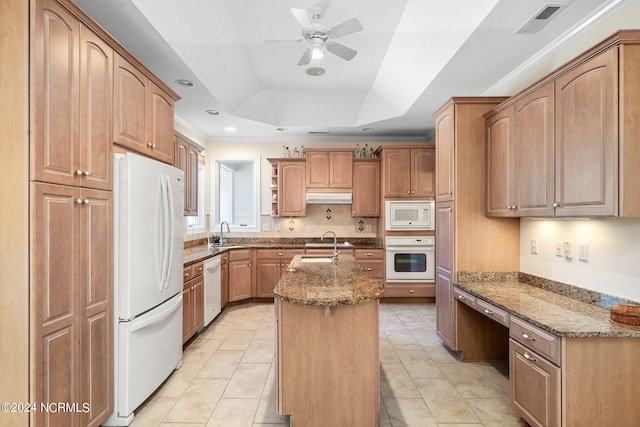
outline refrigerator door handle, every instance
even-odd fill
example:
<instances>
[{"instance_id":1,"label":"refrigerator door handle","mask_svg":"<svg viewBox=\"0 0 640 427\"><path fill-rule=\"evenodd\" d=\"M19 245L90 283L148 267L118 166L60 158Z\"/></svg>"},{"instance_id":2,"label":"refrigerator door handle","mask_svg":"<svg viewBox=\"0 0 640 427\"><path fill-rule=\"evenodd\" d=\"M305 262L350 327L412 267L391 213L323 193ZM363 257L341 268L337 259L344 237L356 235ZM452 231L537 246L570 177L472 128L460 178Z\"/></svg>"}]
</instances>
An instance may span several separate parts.
<instances>
[{"instance_id":1,"label":"refrigerator door handle","mask_svg":"<svg viewBox=\"0 0 640 427\"><path fill-rule=\"evenodd\" d=\"M159 178L161 179L162 211L162 217L163 221L162 226L162 233L163 237L162 246L163 253L162 258L161 276L160 291L167 288L168 280L169 249L171 241L169 236L170 224L169 199L168 194L168 184L164 175Z\"/></svg>"},{"instance_id":2,"label":"refrigerator door handle","mask_svg":"<svg viewBox=\"0 0 640 427\"><path fill-rule=\"evenodd\" d=\"M144 318L138 321L135 318L132 322L130 331L134 332L153 325L161 323L177 310L182 304L182 296L180 293L173 303L161 312L158 313L148 318Z\"/></svg>"},{"instance_id":3,"label":"refrigerator door handle","mask_svg":"<svg viewBox=\"0 0 640 427\"><path fill-rule=\"evenodd\" d=\"M167 203L167 211L166 222L167 226L166 241L167 255L165 283L165 289L168 289L171 272L171 268L173 263L174 251L174 245L172 244L174 240L174 231L173 222L174 202L175 204L174 196L171 185L171 179L168 175L165 177L166 181Z\"/></svg>"}]
</instances>

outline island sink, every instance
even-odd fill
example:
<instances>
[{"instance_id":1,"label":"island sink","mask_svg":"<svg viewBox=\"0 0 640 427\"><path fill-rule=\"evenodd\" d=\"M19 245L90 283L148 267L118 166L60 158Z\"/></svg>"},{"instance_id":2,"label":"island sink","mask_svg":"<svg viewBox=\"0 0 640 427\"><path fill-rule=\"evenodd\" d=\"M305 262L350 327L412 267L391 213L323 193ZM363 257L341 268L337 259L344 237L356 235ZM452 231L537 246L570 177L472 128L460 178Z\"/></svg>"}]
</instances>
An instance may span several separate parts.
<instances>
[{"instance_id":1,"label":"island sink","mask_svg":"<svg viewBox=\"0 0 640 427\"><path fill-rule=\"evenodd\" d=\"M311 262L314 263L329 263L333 261L333 258L330 256L318 256L302 255L300 258L300 262L305 263Z\"/></svg>"}]
</instances>

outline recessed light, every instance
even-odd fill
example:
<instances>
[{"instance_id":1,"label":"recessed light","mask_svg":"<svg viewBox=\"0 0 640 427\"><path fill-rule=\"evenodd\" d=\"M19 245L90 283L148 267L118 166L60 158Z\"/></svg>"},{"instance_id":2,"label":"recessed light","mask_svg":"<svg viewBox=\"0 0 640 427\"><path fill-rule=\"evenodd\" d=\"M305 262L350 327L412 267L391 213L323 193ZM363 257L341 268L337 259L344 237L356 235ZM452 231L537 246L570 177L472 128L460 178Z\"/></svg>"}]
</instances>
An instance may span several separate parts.
<instances>
[{"instance_id":1,"label":"recessed light","mask_svg":"<svg viewBox=\"0 0 640 427\"><path fill-rule=\"evenodd\" d=\"M179 79L175 81L178 85L180 85L184 87L191 88L195 87L195 85L192 81L184 79Z\"/></svg>"},{"instance_id":2,"label":"recessed light","mask_svg":"<svg viewBox=\"0 0 640 427\"><path fill-rule=\"evenodd\" d=\"M215 110L205 110L206 114L214 116L217 116L223 114L219 111Z\"/></svg>"},{"instance_id":3,"label":"recessed light","mask_svg":"<svg viewBox=\"0 0 640 427\"><path fill-rule=\"evenodd\" d=\"M321 76L325 74L326 72L326 70L324 68L320 67L311 67L305 70L308 75L315 76Z\"/></svg>"},{"instance_id":4,"label":"recessed light","mask_svg":"<svg viewBox=\"0 0 640 427\"><path fill-rule=\"evenodd\" d=\"M236 128L231 126L228 126L224 128L225 131L230 132L235 132L236 130Z\"/></svg>"},{"instance_id":5,"label":"recessed light","mask_svg":"<svg viewBox=\"0 0 640 427\"><path fill-rule=\"evenodd\" d=\"M276 128L276 130L281 132L289 130L287 128L281 127L280 128Z\"/></svg>"}]
</instances>

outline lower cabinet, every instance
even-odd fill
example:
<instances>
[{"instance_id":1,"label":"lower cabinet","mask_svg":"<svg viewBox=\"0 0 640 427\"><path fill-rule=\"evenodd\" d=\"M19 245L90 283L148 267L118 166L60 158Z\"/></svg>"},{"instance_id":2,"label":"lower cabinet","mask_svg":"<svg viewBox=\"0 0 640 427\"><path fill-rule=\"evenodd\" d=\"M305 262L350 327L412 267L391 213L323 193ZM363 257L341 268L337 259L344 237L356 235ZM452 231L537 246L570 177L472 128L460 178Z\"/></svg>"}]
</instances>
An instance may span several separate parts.
<instances>
[{"instance_id":1,"label":"lower cabinet","mask_svg":"<svg viewBox=\"0 0 640 427\"><path fill-rule=\"evenodd\" d=\"M512 404L526 421L533 427L546 426L551 427L561 425L561 384L560 380L561 369L548 361L541 356L513 340L509 339L509 355L510 399Z\"/></svg>"},{"instance_id":2,"label":"lower cabinet","mask_svg":"<svg viewBox=\"0 0 640 427\"><path fill-rule=\"evenodd\" d=\"M32 228L31 271L31 320L30 333L32 401L39 403L79 402L80 411L37 411L31 414L31 425L38 426L45 425L56 426L99 425L113 410L113 198L111 192L50 184L32 183L30 188L32 200L31 213ZM89 405L89 412L82 412L83 404Z\"/></svg>"},{"instance_id":3,"label":"lower cabinet","mask_svg":"<svg viewBox=\"0 0 640 427\"><path fill-rule=\"evenodd\" d=\"M366 274L380 283L381 287L383 283L384 265L384 253L382 249L355 249L353 254L362 267Z\"/></svg>"},{"instance_id":4,"label":"lower cabinet","mask_svg":"<svg viewBox=\"0 0 640 427\"><path fill-rule=\"evenodd\" d=\"M183 278L184 282L182 296L183 294L183 344L196 334L198 330L204 326L204 287L203 262L199 262L184 267L184 273Z\"/></svg>"},{"instance_id":5,"label":"lower cabinet","mask_svg":"<svg viewBox=\"0 0 640 427\"><path fill-rule=\"evenodd\" d=\"M303 252L303 250L256 249L256 297L261 298L274 298L273 290L285 271L287 266L291 261L294 256Z\"/></svg>"},{"instance_id":6,"label":"lower cabinet","mask_svg":"<svg viewBox=\"0 0 640 427\"><path fill-rule=\"evenodd\" d=\"M252 298L252 274L251 249L234 249L229 252L228 273L228 300L231 302Z\"/></svg>"}]
</instances>

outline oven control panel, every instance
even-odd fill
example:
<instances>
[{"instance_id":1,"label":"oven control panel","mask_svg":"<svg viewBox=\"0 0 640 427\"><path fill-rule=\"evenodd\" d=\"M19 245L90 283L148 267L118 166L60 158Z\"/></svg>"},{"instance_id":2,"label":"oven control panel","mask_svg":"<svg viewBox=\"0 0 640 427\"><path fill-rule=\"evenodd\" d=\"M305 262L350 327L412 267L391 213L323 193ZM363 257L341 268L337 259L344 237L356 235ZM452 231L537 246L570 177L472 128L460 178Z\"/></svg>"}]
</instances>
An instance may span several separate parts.
<instances>
[{"instance_id":1,"label":"oven control panel","mask_svg":"<svg viewBox=\"0 0 640 427\"><path fill-rule=\"evenodd\" d=\"M393 246L435 246L435 236L387 236L386 239L386 247Z\"/></svg>"}]
</instances>

